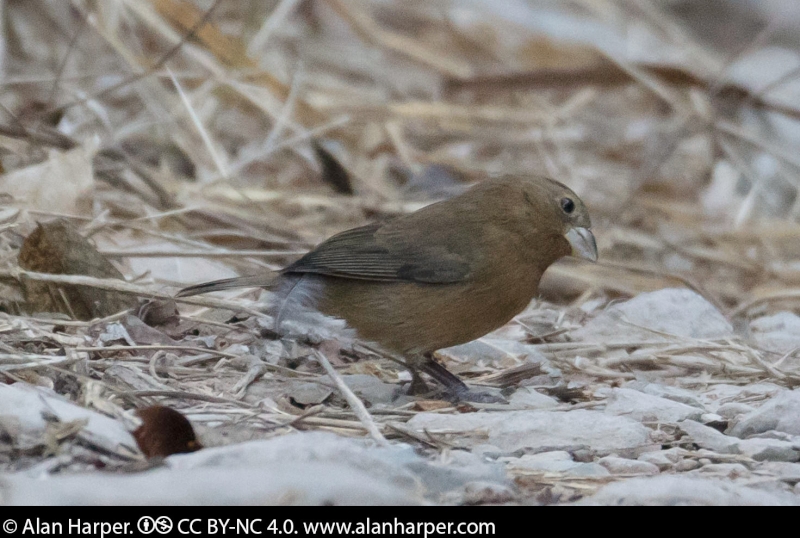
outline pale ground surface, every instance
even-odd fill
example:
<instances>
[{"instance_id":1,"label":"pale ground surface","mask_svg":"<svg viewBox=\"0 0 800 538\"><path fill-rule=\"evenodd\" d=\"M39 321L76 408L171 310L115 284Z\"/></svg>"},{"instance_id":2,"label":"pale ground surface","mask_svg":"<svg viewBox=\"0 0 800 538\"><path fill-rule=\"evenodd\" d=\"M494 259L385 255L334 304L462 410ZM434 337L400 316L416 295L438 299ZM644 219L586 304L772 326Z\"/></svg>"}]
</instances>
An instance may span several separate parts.
<instances>
[{"instance_id":1,"label":"pale ground surface","mask_svg":"<svg viewBox=\"0 0 800 538\"><path fill-rule=\"evenodd\" d=\"M0 337L0 503L448 504L800 504L800 254L800 36L800 9L794 1L754 2L571 2L341 2L336 0L219 2L208 26L169 54L212 2L166 0L109 2L96 12L79 2L4 2L0 144L0 251L2 255ZM314 357L319 343L338 333L320 325L298 327L280 339L261 310L267 295L250 289L178 304L181 315L151 327L129 312L84 322L40 312L22 289L17 257L24 239L40 223L64 216L114 262L128 282L88 281L145 297L169 297L180 285L280 267L335 231L410 211L452 194L479 177L507 172L548 174L572 186L588 204L600 250L600 265L560 262L546 273L539 299L511 323L481 340L438 353L442 362L473 386L502 395L508 404L459 404L406 396L408 373L349 344L333 366L367 411L359 414ZM132 435L131 409L158 403L178 409L192 421L206 449L172 457L146 471ZM309 140L315 139L350 172L353 196L324 179ZM157 72L107 91L150 67ZM42 113L70 103L62 116Z\"/></svg>"}]
</instances>

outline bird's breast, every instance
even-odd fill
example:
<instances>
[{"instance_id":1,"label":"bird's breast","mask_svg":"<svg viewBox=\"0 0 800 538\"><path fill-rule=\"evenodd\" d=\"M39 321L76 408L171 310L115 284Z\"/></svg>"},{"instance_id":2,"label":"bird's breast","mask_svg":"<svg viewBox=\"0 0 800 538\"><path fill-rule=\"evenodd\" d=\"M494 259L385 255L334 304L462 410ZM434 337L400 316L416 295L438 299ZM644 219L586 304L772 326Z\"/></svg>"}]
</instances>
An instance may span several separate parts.
<instances>
[{"instance_id":1,"label":"bird's breast","mask_svg":"<svg viewBox=\"0 0 800 538\"><path fill-rule=\"evenodd\" d=\"M314 275L312 288L316 290L315 306L320 312L343 320L363 339L375 342L392 351L409 354L429 352L474 340L502 326L527 306L535 295L537 279L530 278L523 282L495 281L470 281L452 284L421 284L410 282L369 282Z\"/></svg>"}]
</instances>

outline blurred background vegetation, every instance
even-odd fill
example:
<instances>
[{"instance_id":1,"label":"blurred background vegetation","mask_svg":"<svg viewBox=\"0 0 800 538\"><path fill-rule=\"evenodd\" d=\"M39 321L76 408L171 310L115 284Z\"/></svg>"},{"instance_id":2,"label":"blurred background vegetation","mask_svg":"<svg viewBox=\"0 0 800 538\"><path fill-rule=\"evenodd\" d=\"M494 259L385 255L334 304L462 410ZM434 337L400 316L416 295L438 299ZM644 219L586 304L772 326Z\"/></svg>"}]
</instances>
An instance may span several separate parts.
<instances>
[{"instance_id":1,"label":"blurred background vegetation","mask_svg":"<svg viewBox=\"0 0 800 538\"><path fill-rule=\"evenodd\" d=\"M0 189L4 197L2 247L7 268L15 266L19 242L41 219L67 215L128 275L163 287L279 266L336 230L409 211L463 189L471 182L506 173L546 174L572 186L591 207L603 263L592 267L564 261L548 272L543 295L553 301L597 302L672 285L694 287L731 316L793 306L800 295L800 199L800 4L792 0L503 0L240 0L3 0L1 6ZM20 301L10 289L3 300Z\"/></svg>"}]
</instances>

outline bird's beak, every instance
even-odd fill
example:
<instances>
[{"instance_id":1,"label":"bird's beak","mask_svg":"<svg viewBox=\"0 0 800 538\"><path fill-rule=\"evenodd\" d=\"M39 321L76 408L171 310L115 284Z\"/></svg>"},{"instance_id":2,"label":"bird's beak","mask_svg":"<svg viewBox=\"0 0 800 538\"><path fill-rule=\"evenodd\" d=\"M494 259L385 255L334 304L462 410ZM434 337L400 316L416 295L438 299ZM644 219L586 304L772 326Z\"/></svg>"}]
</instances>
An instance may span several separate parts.
<instances>
[{"instance_id":1,"label":"bird's beak","mask_svg":"<svg viewBox=\"0 0 800 538\"><path fill-rule=\"evenodd\" d=\"M580 227L576 227L570 229L565 235L572 248L571 256L586 259L593 262L597 262L598 256L597 247L594 235L588 228Z\"/></svg>"}]
</instances>

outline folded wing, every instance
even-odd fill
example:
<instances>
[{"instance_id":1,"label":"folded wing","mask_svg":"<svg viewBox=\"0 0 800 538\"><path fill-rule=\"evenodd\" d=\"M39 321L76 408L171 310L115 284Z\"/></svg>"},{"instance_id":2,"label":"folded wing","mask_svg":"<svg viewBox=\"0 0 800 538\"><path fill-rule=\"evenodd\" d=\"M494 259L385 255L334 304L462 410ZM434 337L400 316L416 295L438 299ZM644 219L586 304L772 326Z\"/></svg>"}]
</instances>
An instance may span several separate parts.
<instances>
[{"instance_id":1,"label":"folded wing","mask_svg":"<svg viewBox=\"0 0 800 538\"><path fill-rule=\"evenodd\" d=\"M442 246L433 245L424 241L411 241L385 231L380 224L373 224L343 232L332 237L285 269L284 273L309 273L363 280L382 281L406 281L435 284L442 284L460 282L467 278L469 273L469 264L459 255Z\"/></svg>"}]
</instances>

